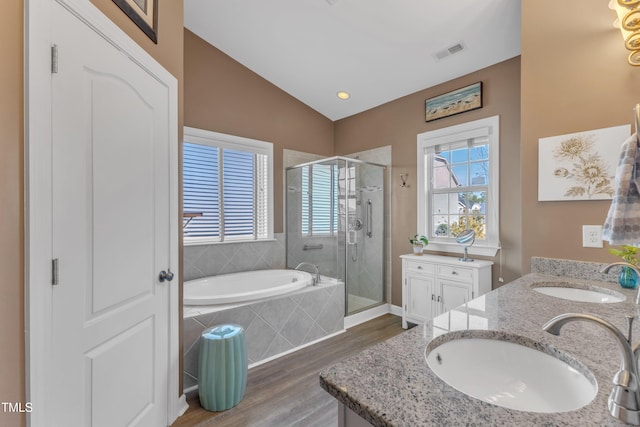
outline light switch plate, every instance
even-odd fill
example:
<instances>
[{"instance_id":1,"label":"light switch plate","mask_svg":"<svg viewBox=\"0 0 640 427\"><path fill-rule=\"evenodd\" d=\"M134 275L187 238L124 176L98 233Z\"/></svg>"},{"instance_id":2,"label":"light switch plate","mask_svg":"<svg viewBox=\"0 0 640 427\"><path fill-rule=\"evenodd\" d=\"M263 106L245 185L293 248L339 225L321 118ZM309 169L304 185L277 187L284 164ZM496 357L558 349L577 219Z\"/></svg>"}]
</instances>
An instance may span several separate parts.
<instances>
[{"instance_id":1,"label":"light switch plate","mask_svg":"<svg viewBox=\"0 0 640 427\"><path fill-rule=\"evenodd\" d=\"M603 248L602 233L602 225L582 225L582 246L585 247L599 248Z\"/></svg>"}]
</instances>

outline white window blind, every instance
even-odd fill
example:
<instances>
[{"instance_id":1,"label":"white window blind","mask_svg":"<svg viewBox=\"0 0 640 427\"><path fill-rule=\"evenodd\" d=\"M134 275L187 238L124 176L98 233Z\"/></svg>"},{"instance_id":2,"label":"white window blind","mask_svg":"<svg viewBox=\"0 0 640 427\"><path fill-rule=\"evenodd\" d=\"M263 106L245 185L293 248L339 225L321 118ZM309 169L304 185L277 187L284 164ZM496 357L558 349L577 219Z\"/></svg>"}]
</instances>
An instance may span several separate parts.
<instances>
[{"instance_id":1,"label":"white window blind","mask_svg":"<svg viewBox=\"0 0 640 427\"><path fill-rule=\"evenodd\" d=\"M183 209L185 213L202 213L202 217L193 218L184 228L185 237L205 237L220 238L220 196L219 173L219 148L185 142L183 146Z\"/></svg>"},{"instance_id":2,"label":"white window blind","mask_svg":"<svg viewBox=\"0 0 640 427\"><path fill-rule=\"evenodd\" d=\"M337 165L314 164L302 167L302 185L303 191L301 211L301 229L304 236L332 235L337 231L338 223L338 207L337 198L338 194L337 179Z\"/></svg>"},{"instance_id":3,"label":"white window blind","mask_svg":"<svg viewBox=\"0 0 640 427\"><path fill-rule=\"evenodd\" d=\"M272 144L195 129L186 128L183 149L183 177L184 181L183 208L185 213L203 214L185 221L184 228L185 244L249 240L272 239L272 199Z\"/></svg>"}]
</instances>

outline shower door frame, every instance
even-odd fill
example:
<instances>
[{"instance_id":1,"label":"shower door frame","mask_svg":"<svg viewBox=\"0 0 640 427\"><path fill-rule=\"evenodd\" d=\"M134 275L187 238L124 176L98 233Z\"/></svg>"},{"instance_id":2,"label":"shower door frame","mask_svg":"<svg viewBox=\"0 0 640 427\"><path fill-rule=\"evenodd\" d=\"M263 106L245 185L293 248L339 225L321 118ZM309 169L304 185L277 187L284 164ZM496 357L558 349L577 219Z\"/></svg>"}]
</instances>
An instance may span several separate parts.
<instances>
[{"instance_id":1,"label":"shower door frame","mask_svg":"<svg viewBox=\"0 0 640 427\"><path fill-rule=\"evenodd\" d=\"M349 316L355 314L374 308L386 303L387 295L386 270L387 266L387 252L386 219L387 215L385 215L387 207L386 166L372 162L340 156L334 158L346 161L345 168L349 170L349 163L355 163L361 165L368 165L382 168L382 178L381 183L382 189L382 212L383 216L382 227L382 264L381 277L382 297L381 301L350 313L349 309L348 297L349 295L349 284L347 279L348 273L349 251L345 250L345 316ZM345 199L345 226L348 227L349 222L349 211ZM348 239L347 235L349 231L347 227L345 231L345 246ZM349 178L345 174L345 179ZM364 202L361 198L361 204Z\"/></svg>"},{"instance_id":2,"label":"shower door frame","mask_svg":"<svg viewBox=\"0 0 640 427\"><path fill-rule=\"evenodd\" d=\"M391 304L387 299L387 266L388 262L387 255L387 218L389 214L387 203L387 191L391 189L387 185L387 166L382 164L341 156L334 156L303 163L285 168L284 186L285 190L285 215L288 206L287 193L287 171L313 165L334 162L339 166L338 161L345 161L345 167L347 171L350 163L380 167L382 170L382 186L383 190L382 201L382 211L384 219L382 222L382 256L383 262L381 275L382 277L382 301L349 314L348 291L347 264L349 260L349 251L346 250L348 229L345 229L344 277L345 289L345 316L352 315L381 305L386 303ZM288 264L288 254L289 246L288 237L285 240L285 247L287 262ZM345 228L350 220L348 209L345 209ZM339 266L339 250L336 250L336 265ZM285 233L289 232L288 227L285 227ZM336 243L339 239L339 235L336 235ZM283 222L287 224L288 218ZM345 174L345 180L347 179Z\"/></svg>"}]
</instances>

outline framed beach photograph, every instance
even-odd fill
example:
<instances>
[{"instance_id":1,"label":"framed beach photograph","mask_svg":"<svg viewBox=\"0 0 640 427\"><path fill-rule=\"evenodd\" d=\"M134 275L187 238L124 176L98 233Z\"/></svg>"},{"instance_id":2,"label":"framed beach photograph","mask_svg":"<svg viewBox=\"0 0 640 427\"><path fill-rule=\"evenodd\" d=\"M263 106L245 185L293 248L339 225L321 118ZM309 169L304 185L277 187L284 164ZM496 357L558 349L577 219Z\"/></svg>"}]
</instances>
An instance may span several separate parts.
<instances>
[{"instance_id":1,"label":"framed beach photograph","mask_svg":"<svg viewBox=\"0 0 640 427\"><path fill-rule=\"evenodd\" d=\"M152 41L157 44L157 0L112 0Z\"/></svg>"},{"instance_id":2,"label":"framed beach photograph","mask_svg":"<svg viewBox=\"0 0 640 427\"><path fill-rule=\"evenodd\" d=\"M623 144L629 137L631 133L630 124L544 138L539 138L538 181L538 201L600 200L612 199L615 192L615 173Z\"/></svg>"},{"instance_id":3,"label":"framed beach photograph","mask_svg":"<svg viewBox=\"0 0 640 427\"><path fill-rule=\"evenodd\" d=\"M482 108L482 82L478 82L471 85L425 100L426 122L432 121L446 117L477 109Z\"/></svg>"}]
</instances>

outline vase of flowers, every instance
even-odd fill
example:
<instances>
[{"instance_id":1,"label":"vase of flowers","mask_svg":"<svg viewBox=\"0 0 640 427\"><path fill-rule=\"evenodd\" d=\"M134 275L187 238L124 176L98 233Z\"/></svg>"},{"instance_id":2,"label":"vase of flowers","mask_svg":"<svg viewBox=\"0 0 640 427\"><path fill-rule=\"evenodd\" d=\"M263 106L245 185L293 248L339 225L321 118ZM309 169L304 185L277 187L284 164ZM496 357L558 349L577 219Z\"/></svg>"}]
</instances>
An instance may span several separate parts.
<instances>
[{"instance_id":1,"label":"vase of flowers","mask_svg":"<svg viewBox=\"0 0 640 427\"><path fill-rule=\"evenodd\" d=\"M635 289L638 285L638 276L635 270L627 266L623 266L618 276L618 283L624 288ZM625 261L636 266L638 262L637 256L638 248L633 246L626 245L622 245L620 249L610 248L609 252L614 255L621 257Z\"/></svg>"},{"instance_id":2,"label":"vase of flowers","mask_svg":"<svg viewBox=\"0 0 640 427\"><path fill-rule=\"evenodd\" d=\"M409 238L409 242L413 245L413 254L416 255L422 255L423 253L424 246L428 245L428 240L426 236L417 234L412 238Z\"/></svg>"}]
</instances>

